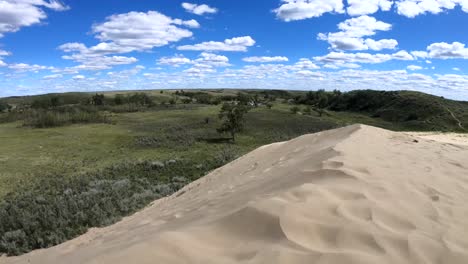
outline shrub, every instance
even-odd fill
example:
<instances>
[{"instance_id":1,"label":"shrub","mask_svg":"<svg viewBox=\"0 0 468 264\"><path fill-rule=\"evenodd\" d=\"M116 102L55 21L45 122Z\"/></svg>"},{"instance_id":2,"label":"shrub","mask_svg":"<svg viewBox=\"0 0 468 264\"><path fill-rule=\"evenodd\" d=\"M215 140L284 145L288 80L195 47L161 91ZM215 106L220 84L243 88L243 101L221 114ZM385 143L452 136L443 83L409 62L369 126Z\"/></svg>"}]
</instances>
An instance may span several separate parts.
<instances>
[{"instance_id":1,"label":"shrub","mask_svg":"<svg viewBox=\"0 0 468 264\"><path fill-rule=\"evenodd\" d=\"M214 169L213 165L221 165L227 158L220 160L207 161L204 166L200 167L189 161L180 160L131 162L125 162L111 166L105 169L73 177L63 177L59 175L51 175L47 177L37 177L42 179L30 189L9 194L0 203L0 254L17 255L25 253L35 249L51 247L82 234L90 227L99 227L111 224L132 213L142 208L155 199L170 195L178 190L188 183L202 176L208 171Z\"/></svg>"},{"instance_id":2,"label":"shrub","mask_svg":"<svg viewBox=\"0 0 468 264\"><path fill-rule=\"evenodd\" d=\"M12 106L4 102L0 101L0 113L3 112L8 111L12 109Z\"/></svg>"},{"instance_id":3,"label":"shrub","mask_svg":"<svg viewBox=\"0 0 468 264\"><path fill-rule=\"evenodd\" d=\"M290 112L294 114L297 114L300 110L300 108L296 106L294 106L290 108Z\"/></svg>"},{"instance_id":4,"label":"shrub","mask_svg":"<svg viewBox=\"0 0 468 264\"><path fill-rule=\"evenodd\" d=\"M78 108L67 108L69 109L53 110L32 110L27 113L22 125L37 128L44 128L62 126L69 124L90 123L109 123L110 121L108 117L102 114L97 111L84 111Z\"/></svg>"},{"instance_id":5,"label":"shrub","mask_svg":"<svg viewBox=\"0 0 468 264\"><path fill-rule=\"evenodd\" d=\"M219 117L222 121L221 127L217 128L218 133L229 133L233 141L235 141L235 135L240 132L244 129L245 118L245 114L250 110L248 106L241 104L225 103L220 110Z\"/></svg>"}]
</instances>

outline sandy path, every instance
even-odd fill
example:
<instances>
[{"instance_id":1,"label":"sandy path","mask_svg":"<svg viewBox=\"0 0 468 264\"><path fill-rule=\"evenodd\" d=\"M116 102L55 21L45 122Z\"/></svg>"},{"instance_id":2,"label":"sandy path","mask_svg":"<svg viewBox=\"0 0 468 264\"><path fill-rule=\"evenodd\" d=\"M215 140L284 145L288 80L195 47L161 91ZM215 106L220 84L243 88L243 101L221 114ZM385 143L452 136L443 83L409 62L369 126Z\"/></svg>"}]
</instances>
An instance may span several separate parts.
<instances>
[{"instance_id":1,"label":"sandy path","mask_svg":"<svg viewBox=\"0 0 468 264\"><path fill-rule=\"evenodd\" d=\"M420 264L439 263L468 264L468 146L443 143L403 133L397 133L366 126L356 125L344 128L301 137L288 142L262 147L191 184L173 196L156 202L150 207L108 228L96 229L81 237L56 247L31 253L18 258L2 258L0 263L128 264L173 263L265 263L352 264L356 263L383 264Z\"/></svg>"}]
</instances>

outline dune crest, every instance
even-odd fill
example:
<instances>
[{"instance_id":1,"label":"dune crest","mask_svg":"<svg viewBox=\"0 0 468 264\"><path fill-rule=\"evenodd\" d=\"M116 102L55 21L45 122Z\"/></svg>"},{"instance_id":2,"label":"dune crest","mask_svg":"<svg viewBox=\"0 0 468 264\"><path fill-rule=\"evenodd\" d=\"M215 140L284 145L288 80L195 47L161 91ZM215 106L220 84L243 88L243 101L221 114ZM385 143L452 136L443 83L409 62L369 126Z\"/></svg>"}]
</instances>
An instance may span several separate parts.
<instances>
[{"instance_id":1,"label":"dune crest","mask_svg":"<svg viewBox=\"0 0 468 264\"><path fill-rule=\"evenodd\" d=\"M37 251L17 258L0 258L0 263L128 264L173 263L248 263L387 264L395 263L422 264L437 263L468 264L468 146L441 143L363 125L354 125L343 128L300 137L290 141L262 147L194 182L172 196L155 202L152 206L110 227L92 230L85 235L56 247Z\"/></svg>"}]
</instances>

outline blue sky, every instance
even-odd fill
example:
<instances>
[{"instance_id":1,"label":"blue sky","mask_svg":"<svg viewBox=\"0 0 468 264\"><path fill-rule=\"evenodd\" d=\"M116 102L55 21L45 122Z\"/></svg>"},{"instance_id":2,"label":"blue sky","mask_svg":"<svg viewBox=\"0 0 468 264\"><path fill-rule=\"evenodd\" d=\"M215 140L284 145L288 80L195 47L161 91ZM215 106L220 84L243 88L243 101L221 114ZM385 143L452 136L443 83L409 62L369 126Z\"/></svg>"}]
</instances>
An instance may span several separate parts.
<instances>
[{"instance_id":1,"label":"blue sky","mask_svg":"<svg viewBox=\"0 0 468 264\"><path fill-rule=\"evenodd\" d=\"M64 0L0 0L0 97L53 92L177 88L253 88L350 90L355 89L375 89L388 90L403 89L416 90L457 99L468 99L468 46L468 35L465 27L468 23L468 0L291 0L233 1L211 0L193 1L163 0L114 1Z\"/></svg>"}]
</instances>

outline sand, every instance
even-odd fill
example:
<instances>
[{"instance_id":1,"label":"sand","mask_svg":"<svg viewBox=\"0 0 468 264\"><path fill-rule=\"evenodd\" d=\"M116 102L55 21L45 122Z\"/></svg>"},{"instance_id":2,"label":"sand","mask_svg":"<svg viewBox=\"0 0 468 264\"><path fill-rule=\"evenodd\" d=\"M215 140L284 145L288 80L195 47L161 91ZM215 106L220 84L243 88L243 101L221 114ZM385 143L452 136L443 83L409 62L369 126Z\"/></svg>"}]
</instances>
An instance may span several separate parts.
<instances>
[{"instance_id":1,"label":"sand","mask_svg":"<svg viewBox=\"0 0 468 264\"><path fill-rule=\"evenodd\" d=\"M397 133L362 125L348 127L300 137L291 141L262 147L194 182L173 196L158 201L144 210L110 227L92 230L81 237L50 249L41 250L16 258L0 258L0 263L132 264L237 263L378 264L427 264L431 263L468 264L468 146L439 142L403 133Z\"/></svg>"},{"instance_id":2,"label":"sand","mask_svg":"<svg viewBox=\"0 0 468 264\"><path fill-rule=\"evenodd\" d=\"M447 133L437 132L412 132L406 134L410 135L415 136L430 140L435 141L460 145L464 145L468 146L468 134Z\"/></svg>"}]
</instances>

